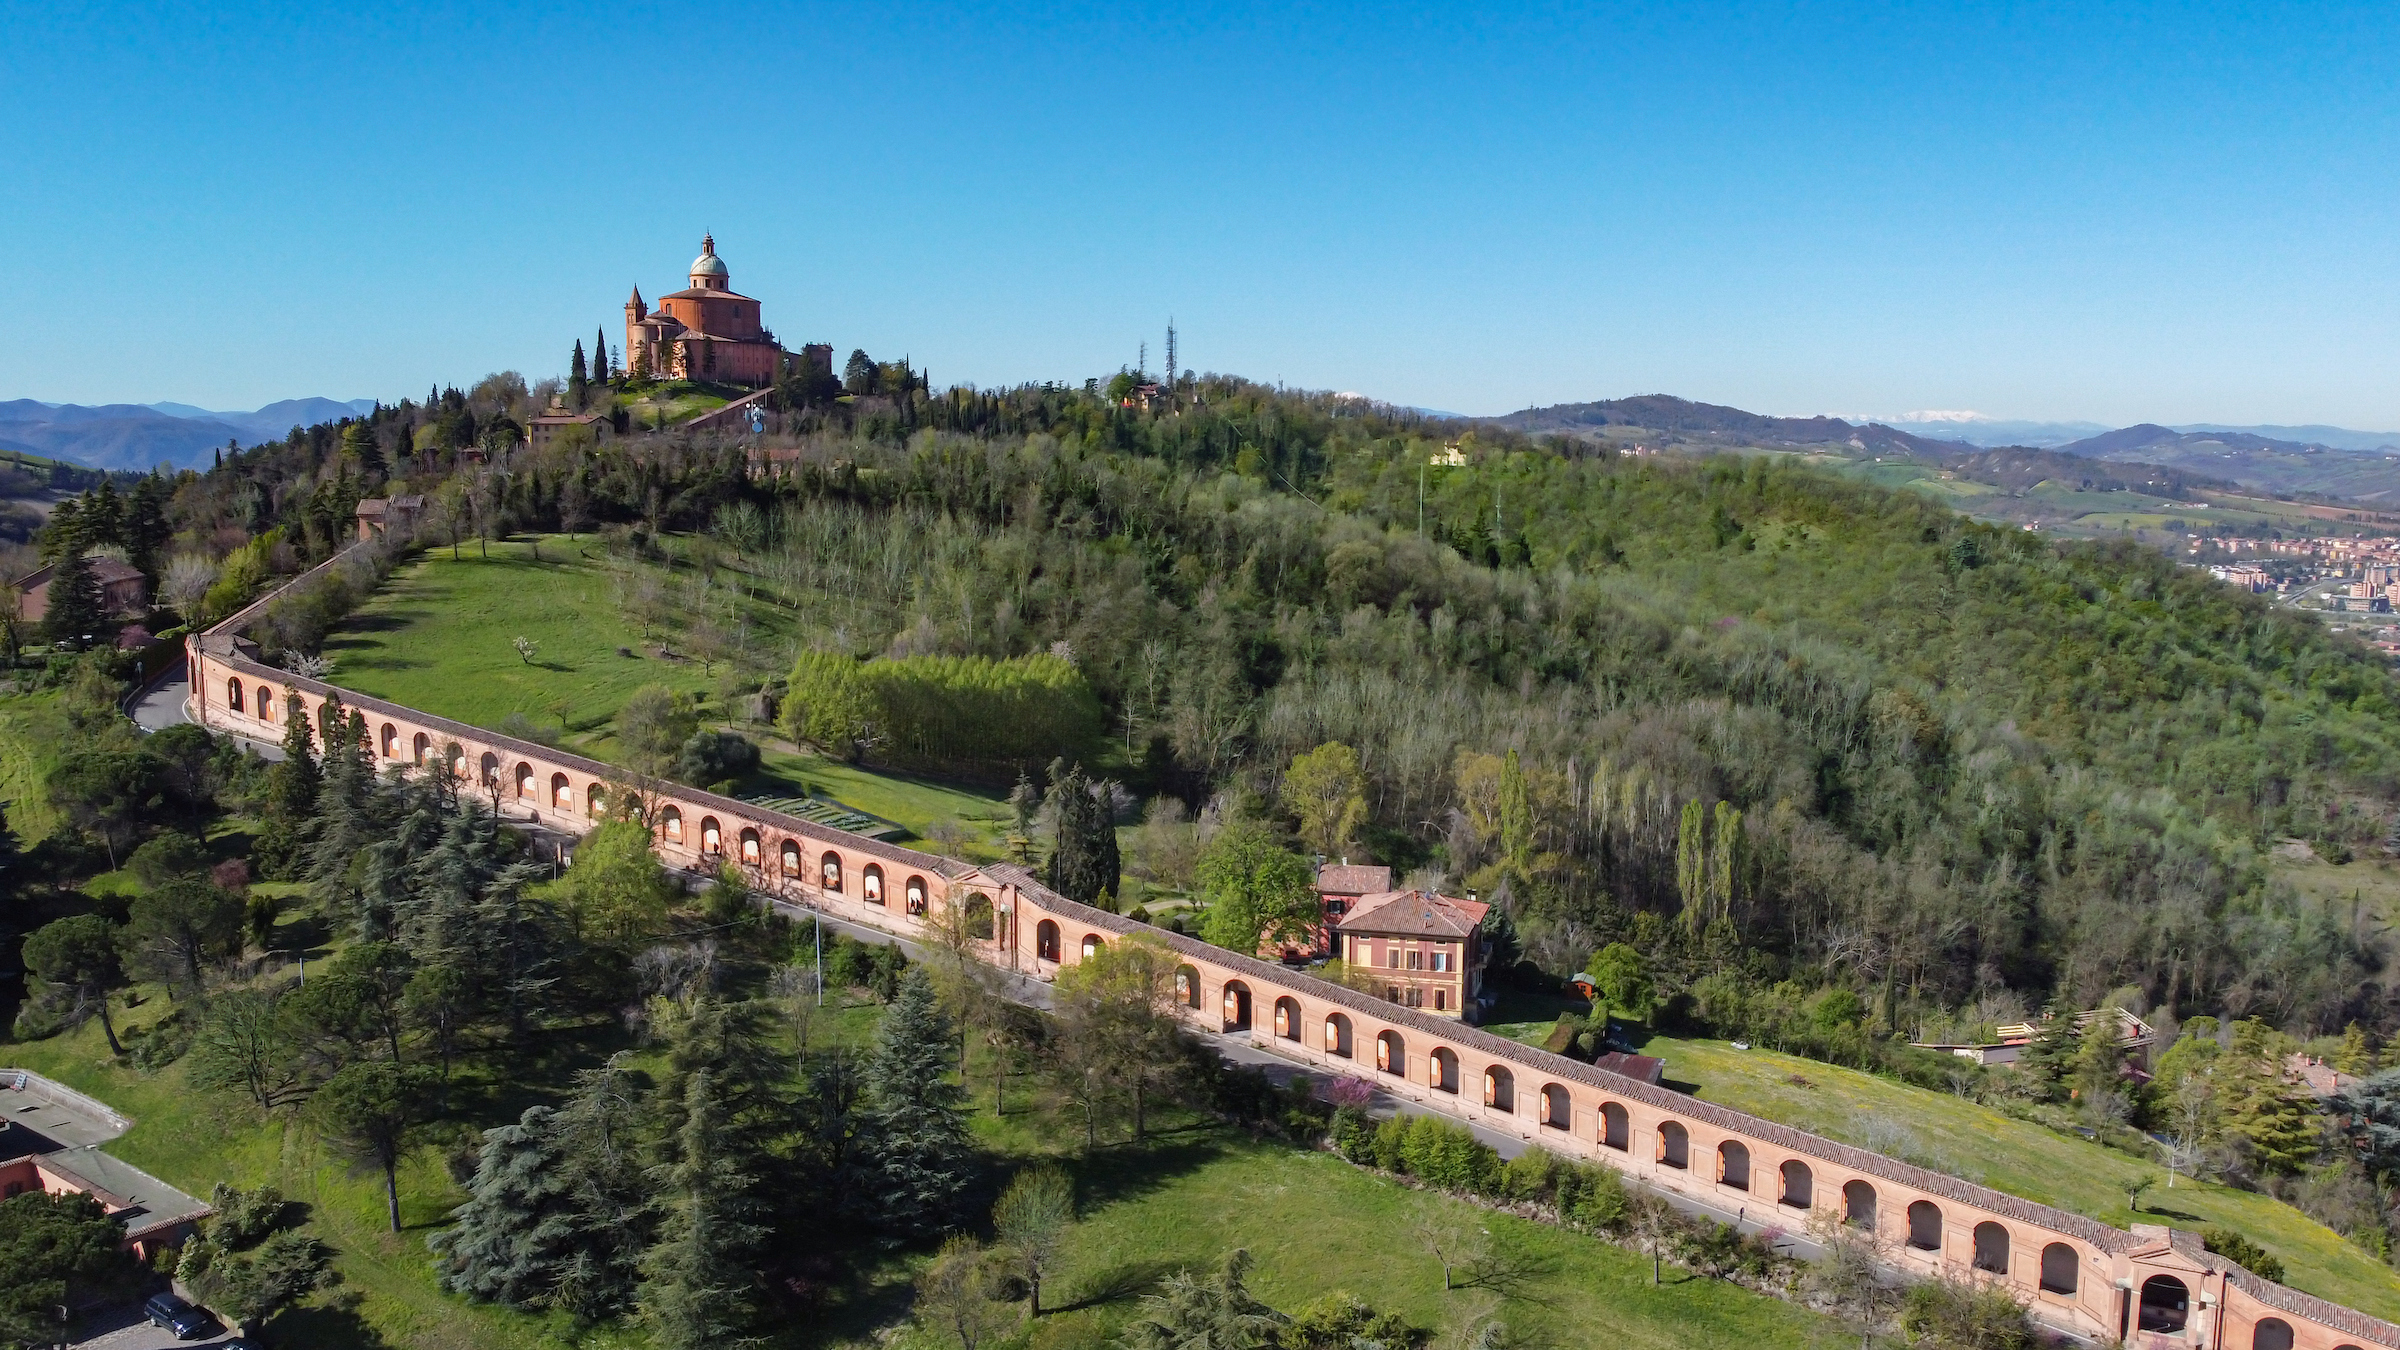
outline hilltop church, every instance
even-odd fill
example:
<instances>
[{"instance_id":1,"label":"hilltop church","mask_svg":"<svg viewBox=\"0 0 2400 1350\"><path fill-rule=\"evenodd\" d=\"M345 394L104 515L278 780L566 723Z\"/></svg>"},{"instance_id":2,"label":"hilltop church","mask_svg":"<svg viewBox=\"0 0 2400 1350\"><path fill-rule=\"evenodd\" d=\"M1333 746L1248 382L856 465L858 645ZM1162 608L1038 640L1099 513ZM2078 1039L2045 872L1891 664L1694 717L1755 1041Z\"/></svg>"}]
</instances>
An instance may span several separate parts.
<instances>
[{"instance_id":1,"label":"hilltop church","mask_svg":"<svg viewBox=\"0 0 2400 1350\"><path fill-rule=\"evenodd\" d=\"M761 321L761 302L731 291L729 269L714 250L713 234L704 237L701 255L691 263L688 288L661 297L655 312L648 307L636 286L626 306L625 364L629 371L647 371L651 376L757 386L773 383L786 366L813 366L830 375L832 348L815 343L788 353Z\"/></svg>"}]
</instances>

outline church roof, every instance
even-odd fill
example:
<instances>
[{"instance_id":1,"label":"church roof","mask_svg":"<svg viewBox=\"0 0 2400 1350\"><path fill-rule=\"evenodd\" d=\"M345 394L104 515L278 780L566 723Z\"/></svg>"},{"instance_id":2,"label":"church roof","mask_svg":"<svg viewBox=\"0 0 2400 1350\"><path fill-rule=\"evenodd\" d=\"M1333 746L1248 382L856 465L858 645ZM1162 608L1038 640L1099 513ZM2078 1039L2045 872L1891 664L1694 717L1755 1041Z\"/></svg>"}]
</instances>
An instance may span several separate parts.
<instances>
[{"instance_id":1,"label":"church roof","mask_svg":"<svg viewBox=\"0 0 2400 1350\"><path fill-rule=\"evenodd\" d=\"M755 304L762 302L724 289L689 288L662 296L660 300L691 299L737 300Z\"/></svg>"}]
</instances>

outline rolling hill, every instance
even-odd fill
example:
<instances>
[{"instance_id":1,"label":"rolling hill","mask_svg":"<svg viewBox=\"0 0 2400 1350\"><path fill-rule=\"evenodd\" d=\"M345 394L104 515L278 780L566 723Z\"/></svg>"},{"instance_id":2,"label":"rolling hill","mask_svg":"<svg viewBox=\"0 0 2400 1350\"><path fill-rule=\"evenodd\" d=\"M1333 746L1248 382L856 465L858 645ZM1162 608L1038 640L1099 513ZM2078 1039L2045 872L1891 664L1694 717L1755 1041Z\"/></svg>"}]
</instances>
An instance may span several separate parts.
<instances>
[{"instance_id":1,"label":"rolling hill","mask_svg":"<svg viewBox=\"0 0 2400 1350\"><path fill-rule=\"evenodd\" d=\"M227 443L253 444L282 437L293 427L353 416L373 409L373 400L340 401L311 397L276 402L251 412L214 412L181 404L51 404L29 399L0 402L0 448L102 469L145 471L161 464L177 467L204 467Z\"/></svg>"}]
</instances>

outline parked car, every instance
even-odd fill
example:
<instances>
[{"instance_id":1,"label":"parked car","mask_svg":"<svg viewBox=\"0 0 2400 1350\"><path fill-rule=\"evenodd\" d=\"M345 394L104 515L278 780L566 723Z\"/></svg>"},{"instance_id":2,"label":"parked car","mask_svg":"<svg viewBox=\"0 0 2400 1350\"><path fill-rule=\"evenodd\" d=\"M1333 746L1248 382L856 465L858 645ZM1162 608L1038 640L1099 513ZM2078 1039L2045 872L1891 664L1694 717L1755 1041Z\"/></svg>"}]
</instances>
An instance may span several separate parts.
<instances>
[{"instance_id":1,"label":"parked car","mask_svg":"<svg viewBox=\"0 0 2400 1350\"><path fill-rule=\"evenodd\" d=\"M171 1292L163 1292L152 1296L144 1302L144 1310L153 1325L168 1330L180 1339L192 1339L205 1334L215 1325L215 1318Z\"/></svg>"}]
</instances>

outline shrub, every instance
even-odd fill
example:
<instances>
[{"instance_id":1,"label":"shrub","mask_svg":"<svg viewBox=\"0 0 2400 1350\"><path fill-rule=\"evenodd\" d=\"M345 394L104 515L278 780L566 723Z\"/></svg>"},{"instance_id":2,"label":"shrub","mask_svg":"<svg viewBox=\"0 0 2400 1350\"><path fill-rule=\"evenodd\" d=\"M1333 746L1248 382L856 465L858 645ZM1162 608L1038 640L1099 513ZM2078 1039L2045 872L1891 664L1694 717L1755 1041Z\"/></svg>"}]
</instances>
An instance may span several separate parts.
<instances>
[{"instance_id":1,"label":"shrub","mask_svg":"<svg viewBox=\"0 0 2400 1350\"><path fill-rule=\"evenodd\" d=\"M2263 1279L2280 1282L2285 1278L2285 1269L2282 1262L2248 1237L2227 1228L2212 1225L2202 1229L2201 1234L2206 1251L2222 1256Z\"/></svg>"},{"instance_id":2,"label":"shrub","mask_svg":"<svg viewBox=\"0 0 2400 1350\"><path fill-rule=\"evenodd\" d=\"M1976 1285L1933 1278L1911 1286L1905 1295L1899 1321L1908 1341L1924 1350L2029 1350L2038 1343L2025 1309L1999 1284Z\"/></svg>"}]
</instances>

